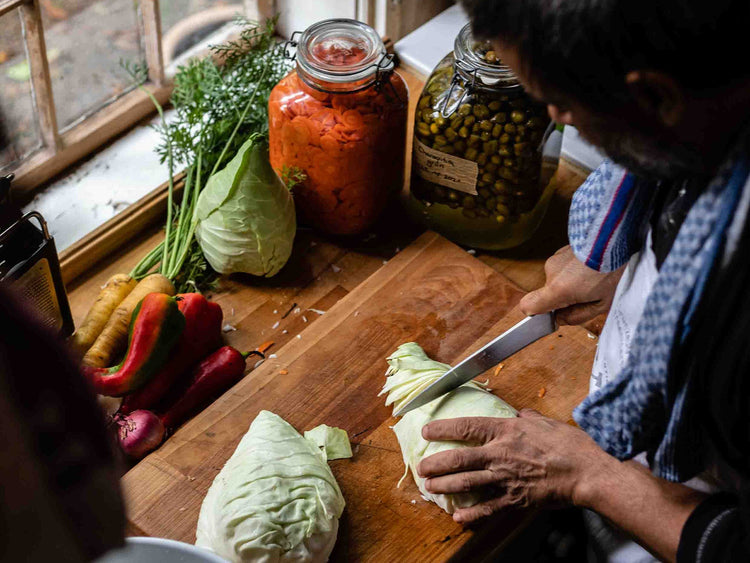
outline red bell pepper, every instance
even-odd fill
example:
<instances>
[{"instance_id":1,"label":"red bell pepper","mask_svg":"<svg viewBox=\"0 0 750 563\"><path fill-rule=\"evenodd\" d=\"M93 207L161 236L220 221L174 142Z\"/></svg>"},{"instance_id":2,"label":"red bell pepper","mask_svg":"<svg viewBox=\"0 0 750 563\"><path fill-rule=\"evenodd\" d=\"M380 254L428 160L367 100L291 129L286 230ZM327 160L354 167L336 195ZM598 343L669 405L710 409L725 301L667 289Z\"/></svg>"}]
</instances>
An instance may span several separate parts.
<instances>
[{"instance_id":1,"label":"red bell pepper","mask_svg":"<svg viewBox=\"0 0 750 563\"><path fill-rule=\"evenodd\" d=\"M221 332L223 316L221 308L218 304L207 300L203 295L195 293L177 295L178 306L185 318L185 328L176 347L167 362L143 388L125 398L118 412L125 414L141 409L153 409L162 400L182 376L187 374L194 365L221 346Z\"/></svg>"},{"instance_id":2,"label":"red bell pepper","mask_svg":"<svg viewBox=\"0 0 750 563\"><path fill-rule=\"evenodd\" d=\"M178 341L185 327L185 318L179 309L175 298L163 293L150 293L137 305L132 315L129 333L128 347L122 364L109 368L95 368L87 366L82 367L83 374L92 384L98 394L110 396L121 396L134 391L146 384L165 364Z\"/></svg>"},{"instance_id":3,"label":"red bell pepper","mask_svg":"<svg viewBox=\"0 0 750 563\"><path fill-rule=\"evenodd\" d=\"M244 376L246 357L251 354L263 355L257 352L250 352L244 355L231 346L224 346L205 359L196 366L191 375L190 384L182 395L161 417L163 425L169 430L174 429L190 417L209 405L219 396Z\"/></svg>"}]
</instances>

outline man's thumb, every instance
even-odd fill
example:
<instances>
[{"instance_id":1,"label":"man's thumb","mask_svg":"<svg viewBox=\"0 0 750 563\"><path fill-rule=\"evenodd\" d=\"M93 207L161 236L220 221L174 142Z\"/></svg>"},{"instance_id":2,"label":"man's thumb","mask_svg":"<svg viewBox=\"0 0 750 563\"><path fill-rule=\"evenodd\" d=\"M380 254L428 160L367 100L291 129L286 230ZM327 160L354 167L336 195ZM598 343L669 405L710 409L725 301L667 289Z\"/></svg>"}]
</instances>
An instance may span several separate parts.
<instances>
[{"instance_id":1,"label":"man's thumb","mask_svg":"<svg viewBox=\"0 0 750 563\"><path fill-rule=\"evenodd\" d=\"M527 315L534 315L549 312L567 306L567 303L561 299L559 294L550 290L547 285L539 289L531 292L524 296L519 303L520 310Z\"/></svg>"}]
</instances>

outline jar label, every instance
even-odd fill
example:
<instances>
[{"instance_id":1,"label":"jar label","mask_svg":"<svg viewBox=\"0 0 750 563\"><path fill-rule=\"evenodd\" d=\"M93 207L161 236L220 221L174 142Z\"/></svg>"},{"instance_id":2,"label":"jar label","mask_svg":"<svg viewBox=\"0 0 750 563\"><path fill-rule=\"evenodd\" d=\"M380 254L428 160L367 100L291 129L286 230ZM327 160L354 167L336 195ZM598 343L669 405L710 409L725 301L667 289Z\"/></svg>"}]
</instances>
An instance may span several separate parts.
<instances>
[{"instance_id":1,"label":"jar label","mask_svg":"<svg viewBox=\"0 0 750 563\"><path fill-rule=\"evenodd\" d=\"M425 180L439 185L473 195L477 195L476 187L478 172L478 164L470 160L445 153L427 146L414 137L414 158L418 175Z\"/></svg>"}]
</instances>

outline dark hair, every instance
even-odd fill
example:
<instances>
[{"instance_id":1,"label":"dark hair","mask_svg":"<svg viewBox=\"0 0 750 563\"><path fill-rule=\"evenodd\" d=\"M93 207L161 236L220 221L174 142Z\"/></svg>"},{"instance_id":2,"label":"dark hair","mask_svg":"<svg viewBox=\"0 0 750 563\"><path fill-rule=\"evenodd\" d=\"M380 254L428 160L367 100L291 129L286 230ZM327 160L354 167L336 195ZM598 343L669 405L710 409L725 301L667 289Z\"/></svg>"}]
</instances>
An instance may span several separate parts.
<instances>
[{"instance_id":1,"label":"dark hair","mask_svg":"<svg viewBox=\"0 0 750 563\"><path fill-rule=\"evenodd\" d=\"M594 105L615 102L626 97L624 75L633 70L659 70L669 74L686 88L698 94L727 86L750 76L750 58L746 57L747 28L750 23L750 1L744 0L461 0L471 20L474 35L479 38L498 39L517 48L527 70L544 84L576 97L580 101Z\"/></svg>"}]
</instances>

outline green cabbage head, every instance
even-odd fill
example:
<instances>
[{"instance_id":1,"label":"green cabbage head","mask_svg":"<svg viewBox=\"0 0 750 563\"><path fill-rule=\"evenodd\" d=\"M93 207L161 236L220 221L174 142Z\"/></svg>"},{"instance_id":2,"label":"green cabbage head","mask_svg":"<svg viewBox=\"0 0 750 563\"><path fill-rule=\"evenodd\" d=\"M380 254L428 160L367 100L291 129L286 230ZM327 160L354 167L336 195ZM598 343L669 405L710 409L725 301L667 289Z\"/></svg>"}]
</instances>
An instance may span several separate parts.
<instances>
[{"instance_id":1,"label":"green cabbage head","mask_svg":"<svg viewBox=\"0 0 750 563\"><path fill-rule=\"evenodd\" d=\"M276 563L280 562L315 563L327 561L336 541L339 520L345 507L344 498L326 460L352 456L345 430L323 426L310 430L306 439L279 415L261 410L233 454L216 477L202 503L196 534L196 545L209 549L232 562Z\"/></svg>"},{"instance_id":2,"label":"green cabbage head","mask_svg":"<svg viewBox=\"0 0 750 563\"><path fill-rule=\"evenodd\" d=\"M195 236L207 260L213 269L222 274L239 272L268 277L275 275L286 263L291 253L296 229L296 220L293 200L289 191L270 165L266 143L254 136L244 143L235 156L225 167L210 177L198 200L195 213L196 227Z\"/></svg>"}]
</instances>

